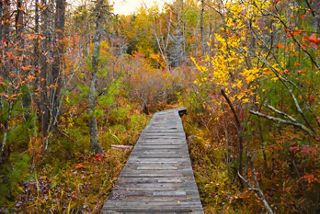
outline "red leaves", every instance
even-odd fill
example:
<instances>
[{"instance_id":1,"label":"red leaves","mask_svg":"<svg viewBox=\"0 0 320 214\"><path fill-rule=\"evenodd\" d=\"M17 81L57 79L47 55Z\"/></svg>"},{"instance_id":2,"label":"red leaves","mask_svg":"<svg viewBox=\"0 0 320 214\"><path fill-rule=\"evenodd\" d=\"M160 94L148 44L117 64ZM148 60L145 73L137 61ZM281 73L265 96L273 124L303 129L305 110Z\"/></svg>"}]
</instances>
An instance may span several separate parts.
<instances>
[{"instance_id":1,"label":"red leaves","mask_svg":"<svg viewBox=\"0 0 320 214\"><path fill-rule=\"evenodd\" d=\"M316 96L312 95L309 95L308 99L310 103L312 103L316 100Z\"/></svg>"},{"instance_id":2,"label":"red leaves","mask_svg":"<svg viewBox=\"0 0 320 214\"><path fill-rule=\"evenodd\" d=\"M302 146L297 144L293 144L295 145L290 146L289 151L294 154L299 154L305 157L306 156L310 156L308 157L315 156L320 152L320 151L319 147L315 146L306 145L302 145Z\"/></svg>"},{"instance_id":3,"label":"red leaves","mask_svg":"<svg viewBox=\"0 0 320 214\"><path fill-rule=\"evenodd\" d=\"M314 155L318 153L318 149L316 147L308 146L303 146L301 150L301 154L306 155Z\"/></svg>"},{"instance_id":4,"label":"red leaves","mask_svg":"<svg viewBox=\"0 0 320 214\"><path fill-rule=\"evenodd\" d=\"M294 154L298 153L300 151L300 147L297 145L292 145L294 146L290 146L289 151Z\"/></svg>"},{"instance_id":5,"label":"red leaves","mask_svg":"<svg viewBox=\"0 0 320 214\"><path fill-rule=\"evenodd\" d=\"M104 156L104 154L102 153L97 153L96 155L95 153L94 160L96 161L100 161L98 162L102 161L102 160Z\"/></svg>"}]
</instances>

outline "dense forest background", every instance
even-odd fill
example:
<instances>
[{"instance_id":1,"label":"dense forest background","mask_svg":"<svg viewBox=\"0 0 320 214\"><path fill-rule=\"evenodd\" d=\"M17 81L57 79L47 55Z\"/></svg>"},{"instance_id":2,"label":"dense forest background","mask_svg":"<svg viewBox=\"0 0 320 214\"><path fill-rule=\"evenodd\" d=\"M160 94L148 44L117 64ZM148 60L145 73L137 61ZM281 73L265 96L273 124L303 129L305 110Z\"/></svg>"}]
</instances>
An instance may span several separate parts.
<instances>
[{"instance_id":1,"label":"dense forest background","mask_svg":"<svg viewBox=\"0 0 320 214\"><path fill-rule=\"evenodd\" d=\"M0 5L0 181L0 212L28 211L33 212L99 212L127 158L130 150L120 148L114 145L133 145L154 111L181 106L187 107L188 115L184 119L193 166L203 205L206 213L274 213L320 213L320 84L320 48L320 2L316 0L237 0L233 1L211 0L177 0L160 10L156 6L149 8L142 7L133 15L114 15L112 5L105 0L85 1L77 7L72 7L64 0L1 0Z\"/></svg>"}]
</instances>

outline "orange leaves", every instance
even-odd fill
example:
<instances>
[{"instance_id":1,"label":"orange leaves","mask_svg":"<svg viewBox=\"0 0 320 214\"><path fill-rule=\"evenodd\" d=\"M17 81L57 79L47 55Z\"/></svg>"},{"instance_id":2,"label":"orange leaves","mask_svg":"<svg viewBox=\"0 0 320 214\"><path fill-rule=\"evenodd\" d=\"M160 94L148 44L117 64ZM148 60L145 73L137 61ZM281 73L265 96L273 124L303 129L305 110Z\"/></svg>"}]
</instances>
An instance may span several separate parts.
<instances>
[{"instance_id":1,"label":"orange leaves","mask_svg":"<svg viewBox=\"0 0 320 214\"><path fill-rule=\"evenodd\" d=\"M35 165L40 161L42 157L43 147L43 138L39 137L31 137L28 144L28 152L31 157L32 157L32 164Z\"/></svg>"},{"instance_id":2,"label":"orange leaves","mask_svg":"<svg viewBox=\"0 0 320 214\"><path fill-rule=\"evenodd\" d=\"M10 94L0 93L0 96L4 97L4 98L10 102L11 101L13 101L17 99L22 93Z\"/></svg>"},{"instance_id":3,"label":"orange leaves","mask_svg":"<svg viewBox=\"0 0 320 214\"><path fill-rule=\"evenodd\" d=\"M300 69L302 70L297 70L297 73L300 74L306 73L306 70Z\"/></svg>"},{"instance_id":4,"label":"orange leaves","mask_svg":"<svg viewBox=\"0 0 320 214\"><path fill-rule=\"evenodd\" d=\"M135 52L134 52L133 56L136 58L144 58L145 57L144 53L137 51Z\"/></svg>"},{"instance_id":5,"label":"orange leaves","mask_svg":"<svg viewBox=\"0 0 320 214\"><path fill-rule=\"evenodd\" d=\"M273 73L271 69L265 68L264 67L262 74L266 76L271 76Z\"/></svg>"},{"instance_id":6,"label":"orange leaves","mask_svg":"<svg viewBox=\"0 0 320 214\"><path fill-rule=\"evenodd\" d=\"M35 80L36 77L33 75L28 75L26 78L26 80L29 82L33 82L31 81Z\"/></svg>"},{"instance_id":7,"label":"orange leaves","mask_svg":"<svg viewBox=\"0 0 320 214\"><path fill-rule=\"evenodd\" d=\"M300 178L300 180L307 182L309 184L319 182L318 178L314 175L316 174L309 173L306 173L305 175Z\"/></svg>"},{"instance_id":8,"label":"orange leaves","mask_svg":"<svg viewBox=\"0 0 320 214\"><path fill-rule=\"evenodd\" d=\"M24 71L28 71L32 70L32 65L27 65L25 66L21 66L21 70Z\"/></svg>"},{"instance_id":9,"label":"orange leaves","mask_svg":"<svg viewBox=\"0 0 320 214\"><path fill-rule=\"evenodd\" d=\"M285 31L287 35L287 36L292 37L298 36L302 34L304 31L300 29L291 30L289 29L285 29Z\"/></svg>"},{"instance_id":10,"label":"orange leaves","mask_svg":"<svg viewBox=\"0 0 320 214\"><path fill-rule=\"evenodd\" d=\"M286 68L283 72L283 74L287 74L286 75L290 74L290 71L287 69Z\"/></svg>"},{"instance_id":11,"label":"orange leaves","mask_svg":"<svg viewBox=\"0 0 320 214\"><path fill-rule=\"evenodd\" d=\"M41 40L45 39L45 36L41 35L42 34L38 34L32 33L34 34L26 34L25 37L27 40Z\"/></svg>"},{"instance_id":12,"label":"orange leaves","mask_svg":"<svg viewBox=\"0 0 320 214\"><path fill-rule=\"evenodd\" d=\"M74 165L74 169L80 170L78 169L84 169L85 167L83 163L79 163Z\"/></svg>"},{"instance_id":13,"label":"orange leaves","mask_svg":"<svg viewBox=\"0 0 320 214\"><path fill-rule=\"evenodd\" d=\"M297 73L300 74L307 72L304 70L297 70Z\"/></svg>"},{"instance_id":14,"label":"orange leaves","mask_svg":"<svg viewBox=\"0 0 320 214\"><path fill-rule=\"evenodd\" d=\"M8 51L7 53L6 51L6 55L9 60L14 60L16 58L13 53Z\"/></svg>"},{"instance_id":15,"label":"orange leaves","mask_svg":"<svg viewBox=\"0 0 320 214\"><path fill-rule=\"evenodd\" d=\"M279 49L284 49L285 47L285 45L281 43L278 43L276 47Z\"/></svg>"},{"instance_id":16,"label":"orange leaves","mask_svg":"<svg viewBox=\"0 0 320 214\"><path fill-rule=\"evenodd\" d=\"M319 37L314 33L309 36L304 36L303 39L303 43L304 43L302 47L305 49L306 47L310 47L316 49L317 49L320 43L320 37Z\"/></svg>"},{"instance_id":17,"label":"orange leaves","mask_svg":"<svg viewBox=\"0 0 320 214\"><path fill-rule=\"evenodd\" d=\"M104 157L104 153L98 153L96 154L95 154L91 160L94 162L102 162ZM86 163L78 163L74 165L73 168L77 170L80 170L85 169L88 167L84 164Z\"/></svg>"},{"instance_id":18,"label":"orange leaves","mask_svg":"<svg viewBox=\"0 0 320 214\"><path fill-rule=\"evenodd\" d=\"M292 36L297 36L302 34L303 30L299 29L298 30L294 30L291 32Z\"/></svg>"},{"instance_id":19,"label":"orange leaves","mask_svg":"<svg viewBox=\"0 0 320 214\"><path fill-rule=\"evenodd\" d=\"M301 66L301 63L297 61L295 63L294 61L294 66L297 67Z\"/></svg>"},{"instance_id":20,"label":"orange leaves","mask_svg":"<svg viewBox=\"0 0 320 214\"><path fill-rule=\"evenodd\" d=\"M0 86L5 85L4 79L0 76Z\"/></svg>"},{"instance_id":21,"label":"orange leaves","mask_svg":"<svg viewBox=\"0 0 320 214\"><path fill-rule=\"evenodd\" d=\"M317 37L315 33L314 32L311 36L307 36L303 37L304 40L317 45L320 43L320 37Z\"/></svg>"}]
</instances>

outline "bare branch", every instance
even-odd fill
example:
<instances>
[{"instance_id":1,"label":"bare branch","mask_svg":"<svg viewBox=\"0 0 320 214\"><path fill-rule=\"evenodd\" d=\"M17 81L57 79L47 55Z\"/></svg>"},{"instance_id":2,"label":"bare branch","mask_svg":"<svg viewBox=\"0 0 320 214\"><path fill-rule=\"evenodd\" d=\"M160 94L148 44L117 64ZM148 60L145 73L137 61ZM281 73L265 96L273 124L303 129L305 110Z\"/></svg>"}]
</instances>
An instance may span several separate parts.
<instances>
[{"instance_id":1,"label":"bare branch","mask_svg":"<svg viewBox=\"0 0 320 214\"><path fill-rule=\"evenodd\" d=\"M291 116L286 113L281 111L270 105L267 105L268 108L276 113L281 115L290 120L293 122L297 122L297 120Z\"/></svg>"},{"instance_id":2,"label":"bare branch","mask_svg":"<svg viewBox=\"0 0 320 214\"><path fill-rule=\"evenodd\" d=\"M261 113L261 112L250 110L250 113L257 116L270 120L276 122L284 124L291 125L295 127L299 128L304 131L308 133L310 136L314 136L314 132L310 129L308 128L304 125L298 122L295 122L290 120L286 120L281 118L275 117Z\"/></svg>"},{"instance_id":3,"label":"bare branch","mask_svg":"<svg viewBox=\"0 0 320 214\"><path fill-rule=\"evenodd\" d=\"M255 169L253 167L252 171L253 173L253 177L256 184L255 185L255 186L252 184L242 176L239 172L239 170L237 173L239 178L248 186L248 190L249 190L255 193L257 196L262 202L265 208L269 214L273 214L274 213L265 197L263 191L261 189L257 178L256 175Z\"/></svg>"}]
</instances>

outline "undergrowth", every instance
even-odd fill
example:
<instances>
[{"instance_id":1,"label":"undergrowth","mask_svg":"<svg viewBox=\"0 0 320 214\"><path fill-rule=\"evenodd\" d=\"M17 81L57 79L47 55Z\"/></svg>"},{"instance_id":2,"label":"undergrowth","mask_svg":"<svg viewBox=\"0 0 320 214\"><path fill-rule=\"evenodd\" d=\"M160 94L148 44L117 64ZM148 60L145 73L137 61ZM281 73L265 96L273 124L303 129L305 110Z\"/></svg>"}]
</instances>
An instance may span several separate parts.
<instances>
[{"instance_id":1,"label":"undergrowth","mask_svg":"<svg viewBox=\"0 0 320 214\"><path fill-rule=\"evenodd\" d=\"M225 147L221 146L220 142L212 142L208 132L204 127L199 126L188 116L183 119L186 133L188 137L188 145L196 182L197 183L201 200L205 213L251 213L246 208L244 199L247 198L247 191L242 192L240 191L236 182L230 175L230 170L232 170L225 162Z\"/></svg>"}]
</instances>

